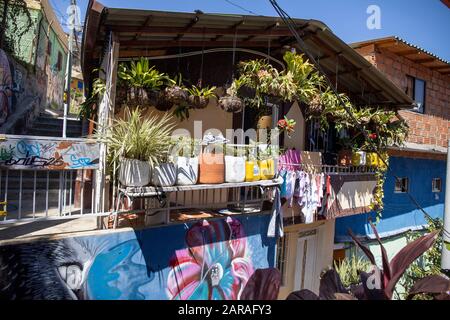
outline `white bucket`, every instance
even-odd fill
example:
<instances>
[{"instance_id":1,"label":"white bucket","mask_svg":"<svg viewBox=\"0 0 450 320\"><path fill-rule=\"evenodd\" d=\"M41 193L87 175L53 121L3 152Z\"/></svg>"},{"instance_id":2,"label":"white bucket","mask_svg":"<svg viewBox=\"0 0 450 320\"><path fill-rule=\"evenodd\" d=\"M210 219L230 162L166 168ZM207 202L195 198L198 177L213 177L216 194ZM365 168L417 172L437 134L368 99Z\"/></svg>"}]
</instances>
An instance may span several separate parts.
<instances>
[{"instance_id":1,"label":"white bucket","mask_svg":"<svg viewBox=\"0 0 450 320\"><path fill-rule=\"evenodd\" d=\"M119 173L119 180L122 185L129 187L142 187L147 186L150 182L151 169L150 165L146 162L138 160L132 159L123 159L120 164Z\"/></svg>"},{"instance_id":2,"label":"white bucket","mask_svg":"<svg viewBox=\"0 0 450 320\"><path fill-rule=\"evenodd\" d=\"M178 157L177 160L177 182L176 180L177 185L194 185L198 182L199 162L199 158L197 157L192 158L182 157Z\"/></svg>"},{"instance_id":3,"label":"white bucket","mask_svg":"<svg viewBox=\"0 0 450 320\"><path fill-rule=\"evenodd\" d=\"M228 183L240 183L245 181L245 175L246 171L245 162L245 157L241 157L225 156L225 181Z\"/></svg>"},{"instance_id":4,"label":"white bucket","mask_svg":"<svg viewBox=\"0 0 450 320\"><path fill-rule=\"evenodd\" d=\"M174 186L176 183L177 174L176 173L176 165L171 163L162 163L162 164L155 166L152 171L152 183L154 186L161 187L167 187Z\"/></svg>"}]
</instances>

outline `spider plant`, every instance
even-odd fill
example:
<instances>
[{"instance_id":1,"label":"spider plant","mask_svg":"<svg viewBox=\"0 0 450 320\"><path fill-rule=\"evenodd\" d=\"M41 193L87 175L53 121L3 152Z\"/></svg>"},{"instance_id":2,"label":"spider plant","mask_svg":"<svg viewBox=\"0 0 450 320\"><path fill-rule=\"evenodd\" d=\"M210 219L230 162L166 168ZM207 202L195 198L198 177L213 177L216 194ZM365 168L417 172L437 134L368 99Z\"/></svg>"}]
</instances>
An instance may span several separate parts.
<instances>
[{"instance_id":1,"label":"spider plant","mask_svg":"<svg viewBox=\"0 0 450 320\"><path fill-rule=\"evenodd\" d=\"M138 107L131 112L129 108L125 108L125 116L119 119L115 119L112 126L106 129L106 135L97 137L108 145L108 162L112 168L117 168L117 164L123 159L133 159L147 162L152 166L159 164L162 161L172 145L170 133L174 128L171 115L165 114L162 118L151 113L147 117L143 117L142 112Z\"/></svg>"}]
</instances>

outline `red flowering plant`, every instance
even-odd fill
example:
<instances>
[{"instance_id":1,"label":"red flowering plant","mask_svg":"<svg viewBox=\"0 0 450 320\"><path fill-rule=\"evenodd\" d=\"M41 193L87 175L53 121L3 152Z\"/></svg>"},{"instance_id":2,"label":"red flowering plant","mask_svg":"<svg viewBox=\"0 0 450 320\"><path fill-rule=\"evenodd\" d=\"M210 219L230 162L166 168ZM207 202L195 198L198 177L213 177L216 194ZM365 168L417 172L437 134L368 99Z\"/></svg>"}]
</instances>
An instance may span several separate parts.
<instances>
[{"instance_id":1,"label":"red flowering plant","mask_svg":"<svg viewBox=\"0 0 450 320\"><path fill-rule=\"evenodd\" d=\"M291 134L295 133L295 131L296 121L292 119L288 119L287 117L284 117L284 119L281 119L278 123L278 127L281 132L286 132L289 138L291 137Z\"/></svg>"}]
</instances>

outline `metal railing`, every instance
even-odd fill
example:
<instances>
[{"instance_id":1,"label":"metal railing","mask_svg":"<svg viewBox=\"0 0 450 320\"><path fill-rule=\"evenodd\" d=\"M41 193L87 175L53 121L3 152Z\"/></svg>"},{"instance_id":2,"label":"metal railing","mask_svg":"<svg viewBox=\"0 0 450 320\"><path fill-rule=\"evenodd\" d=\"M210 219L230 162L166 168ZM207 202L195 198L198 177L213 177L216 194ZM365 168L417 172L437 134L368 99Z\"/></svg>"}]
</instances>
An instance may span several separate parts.
<instances>
[{"instance_id":1,"label":"metal railing","mask_svg":"<svg viewBox=\"0 0 450 320\"><path fill-rule=\"evenodd\" d=\"M95 211L95 170L63 170L59 171L41 170L18 170L0 168L0 224L10 223L29 220L74 218L98 215Z\"/></svg>"}]
</instances>

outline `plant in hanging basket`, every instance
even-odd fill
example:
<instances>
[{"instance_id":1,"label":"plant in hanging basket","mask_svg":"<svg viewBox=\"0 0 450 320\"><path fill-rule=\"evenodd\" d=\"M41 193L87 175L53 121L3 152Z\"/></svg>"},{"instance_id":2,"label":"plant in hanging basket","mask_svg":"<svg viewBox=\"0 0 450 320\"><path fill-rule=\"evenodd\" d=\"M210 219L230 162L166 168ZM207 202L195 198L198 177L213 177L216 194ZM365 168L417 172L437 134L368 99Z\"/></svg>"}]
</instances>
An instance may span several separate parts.
<instances>
[{"instance_id":1,"label":"plant in hanging basket","mask_svg":"<svg viewBox=\"0 0 450 320\"><path fill-rule=\"evenodd\" d=\"M219 105L224 111L232 113L237 113L242 112L244 106L244 102L239 97L235 96L224 96L219 99Z\"/></svg>"},{"instance_id":2,"label":"plant in hanging basket","mask_svg":"<svg viewBox=\"0 0 450 320\"><path fill-rule=\"evenodd\" d=\"M155 108L160 111L168 111L172 108L174 104L170 101L167 98L167 97L163 91L159 91L153 96L152 97L153 103L152 103Z\"/></svg>"},{"instance_id":3,"label":"plant in hanging basket","mask_svg":"<svg viewBox=\"0 0 450 320\"><path fill-rule=\"evenodd\" d=\"M128 106L143 107L151 106L152 102L151 95L161 90L162 87L167 84L170 80L167 75L158 71L154 66L150 67L149 59L141 58L137 61L131 61L131 63L123 63L119 65L118 78L128 88L126 100Z\"/></svg>"},{"instance_id":4,"label":"plant in hanging basket","mask_svg":"<svg viewBox=\"0 0 450 320\"><path fill-rule=\"evenodd\" d=\"M200 88L196 86L192 86L192 87L188 89L189 96L188 99L190 105L197 109L203 109L207 107L211 98L216 96L214 92L216 89L216 87L212 87Z\"/></svg>"},{"instance_id":5,"label":"plant in hanging basket","mask_svg":"<svg viewBox=\"0 0 450 320\"><path fill-rule=\"evenodd\" d=\"M323 113L324 109L323 102L322 104L322 99L320 93L316 93L311 100L307 106L307 108L306 110L308 115L313 117L317 117L321 115Z\"/></svg>"},{"instance_id":6,"label":"plant in hanging basket","mask_svg":"<svg viewBox=\"0 0 450 320\"><path fill-rule=\"evenodd\" d=\"M188 100L188 94L183 82L181 74L180 74L174 79L176 80L171 80L169 86L167 87L166 88L164 92L167 100L168 101L175 105L179 105L187 102Z\"/></svg>"}]
</instances>

